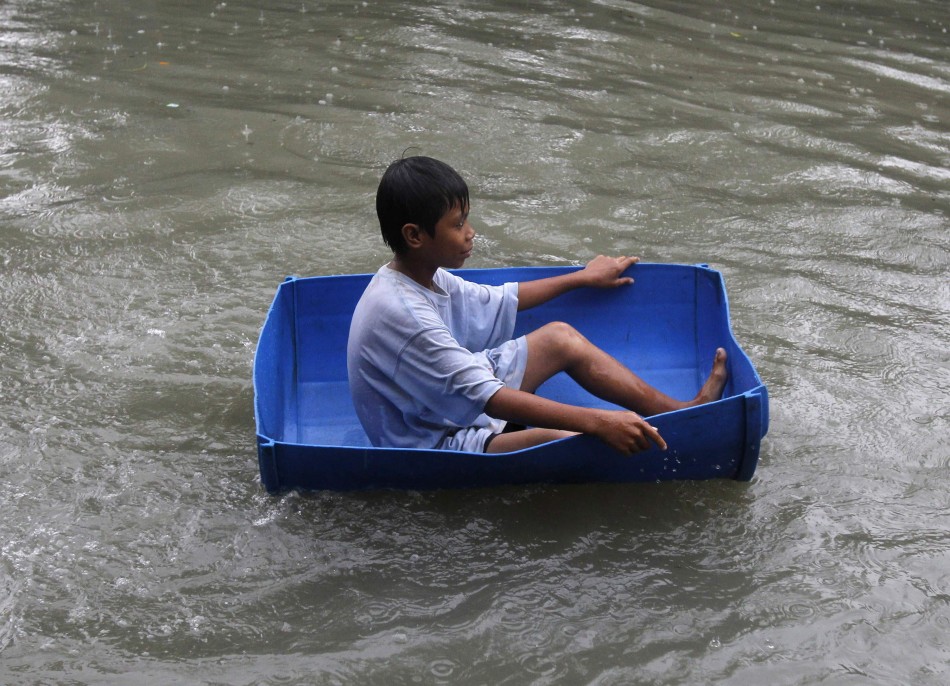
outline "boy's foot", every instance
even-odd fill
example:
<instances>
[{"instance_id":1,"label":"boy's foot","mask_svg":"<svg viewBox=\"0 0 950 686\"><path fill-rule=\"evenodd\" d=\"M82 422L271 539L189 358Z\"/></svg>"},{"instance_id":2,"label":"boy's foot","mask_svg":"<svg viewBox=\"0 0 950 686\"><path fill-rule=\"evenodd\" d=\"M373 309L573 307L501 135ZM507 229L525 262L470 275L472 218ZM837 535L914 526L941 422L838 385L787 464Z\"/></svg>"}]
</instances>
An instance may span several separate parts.
<instances>
[{"instance_id":1,"label":"boy's foot","mask_svg":"<svg viewBox=\"0 0 950 686\"><path fill-rule=\"evenodd\" d=\"M728 376L726 365L727 352L722 348L717 348L715 356L712 371L697 395L689 404L692 405L700 405L720 399Z\"/></svg>"}]
</instances>

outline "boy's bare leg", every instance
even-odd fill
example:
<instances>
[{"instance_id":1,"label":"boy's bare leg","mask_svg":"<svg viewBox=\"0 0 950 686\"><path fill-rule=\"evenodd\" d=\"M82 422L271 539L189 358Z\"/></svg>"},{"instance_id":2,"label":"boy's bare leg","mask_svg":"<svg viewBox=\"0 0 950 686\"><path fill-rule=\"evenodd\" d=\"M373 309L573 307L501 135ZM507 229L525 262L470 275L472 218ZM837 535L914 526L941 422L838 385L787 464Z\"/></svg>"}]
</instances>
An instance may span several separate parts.
<instances>
[{"instance_id":1,"label":"boy's bare leg","mask_svg":"<svg viewBox=\"0 0 950 686\"><path fill-rule=\"evenodd\" d=\"M489 453L497 453L517 451L577 434L571 432L552 429L534 428L527 429L495 435L484 452Z\"/></svg>"},{"instance_id":2,"label":"boy's bare leg","mask_svg":"<svg viewBox=\"0 0 950 686\"><path fill-rule=\"evenodd\" d=\"M717 349L712 371L697 395L689 401L676 400L648 384L621 363L591 343L571 326L555 321L527 335L528 347L528 360L524 378L520 390L533 393L545 381L558 372L565 371L585 389L601 398L646 416L706 403L720 398L727 378L725 349ZM525 430L496 435L486 449L486 453L499 453L519 450L573 435L572 432L539 428L530 428Z\"/></svg>"},{"instance_id":3,"label":"boy's bare leg","mask_svg":"<svg viewBox=\"0 0 950 686\"><path fill-rule=\"evenodd\" d=\"M602 399L647 416L710 402L720 398L727 378L725 349L717 348L712 371L697 395L688 402L674 399L650 385L614 358L595 346L571 326L560 322L553 322L527 335L528 361L521 390L533 392L545 381L560 371L565 371L585 389Z\"/></svg>"}]
</instances>

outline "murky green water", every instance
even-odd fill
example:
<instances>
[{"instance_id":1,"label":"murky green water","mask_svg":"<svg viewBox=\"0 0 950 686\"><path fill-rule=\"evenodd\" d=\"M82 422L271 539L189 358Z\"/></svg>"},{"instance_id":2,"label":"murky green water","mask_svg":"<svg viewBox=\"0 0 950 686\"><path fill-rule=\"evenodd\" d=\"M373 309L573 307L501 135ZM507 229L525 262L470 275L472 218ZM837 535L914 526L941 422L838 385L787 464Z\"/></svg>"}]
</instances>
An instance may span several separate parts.
<instances>
[{"instance_id":1,"label":"murky green water","mask_svg":"<svg viewBox=\"0 0 950 686\"><path fill-rule=\"evenodd\" d=\"M157 2L8 0L0 5L0 681L4 683L127 683L133 673L149 683L796 684L944 684L950 677L950 17L943 1L497 2ZM517 488L456 493L264 494L257 480L250 373L257 332L282 277L373 270L386 259L371 200L382 168L409 147L450 162L470 179L479 247L469 266L576 263L601 252L640 254L645 261L707 262L726 274L735 331L770 387L773 421L754 482Z\"/></svg>"}]
</instances>

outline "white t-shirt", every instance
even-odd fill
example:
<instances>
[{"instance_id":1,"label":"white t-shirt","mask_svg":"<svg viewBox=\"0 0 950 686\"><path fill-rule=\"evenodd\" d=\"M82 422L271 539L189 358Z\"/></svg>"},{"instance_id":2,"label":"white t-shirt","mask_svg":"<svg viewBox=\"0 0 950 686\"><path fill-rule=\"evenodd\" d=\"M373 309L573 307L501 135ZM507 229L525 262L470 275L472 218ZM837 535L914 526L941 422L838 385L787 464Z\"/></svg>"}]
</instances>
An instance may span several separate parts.
<instances>
[{"instance_id":1,"label":"white t-shirt","mask_svg":"<svg viewBox=\"0 0 950 686\"><path fill-rule=\"evenodd\" d=\"M486 403L504 384L504 369L516 363L499 357L525 356L524 347L507 346L502 353L491 350L512 339L518 304L518 287L516 283L493 286L474 284L439 268L433 279L434 292L385 265L372 278L355 309L348 340L347 359L350 389L356 412L373 446L413 448L435 448L461 428L483 427L500 433L505 423L482 414ZM523 374L524 359L518 373Z\"/></svg>"}]
</instances>

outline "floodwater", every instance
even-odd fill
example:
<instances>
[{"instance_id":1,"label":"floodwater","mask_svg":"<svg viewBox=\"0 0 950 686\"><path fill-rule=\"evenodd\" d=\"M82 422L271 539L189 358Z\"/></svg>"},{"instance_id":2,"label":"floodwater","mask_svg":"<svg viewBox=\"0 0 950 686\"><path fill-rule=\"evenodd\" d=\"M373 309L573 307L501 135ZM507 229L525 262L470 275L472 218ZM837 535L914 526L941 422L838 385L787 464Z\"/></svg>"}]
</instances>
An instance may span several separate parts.
<instances>
[{"instance_id":1,"label":"floodwater","mask_svg":"<svg viewBox=\"0 0 950 686\"><path fill-rule=\"evenodd\" d=\"M950 679L950 18L943 0L809 0L454 2L7 0L0 4L0 675L2 683L441 684L946 684ZM371 204L381 170L408 149L447 160L469 179L480 240L468 267L581 263L598 253L640 255L645 261L707 263L725 273L735 332L770 388L772 421L754 481L510 488L477 491L265 494L257 477L250 370L258 331L277 284L286 276L371 271L387 260Z\"/></svg>"}]
</instances>

